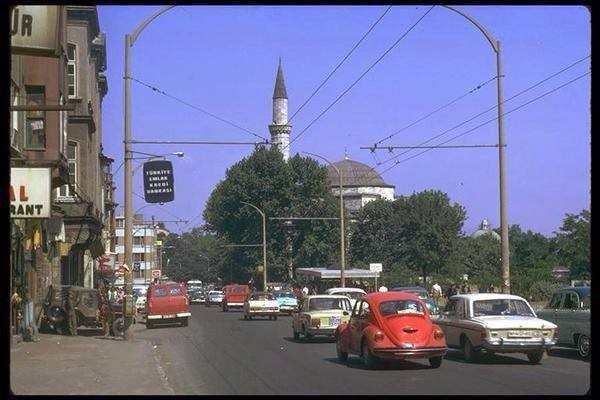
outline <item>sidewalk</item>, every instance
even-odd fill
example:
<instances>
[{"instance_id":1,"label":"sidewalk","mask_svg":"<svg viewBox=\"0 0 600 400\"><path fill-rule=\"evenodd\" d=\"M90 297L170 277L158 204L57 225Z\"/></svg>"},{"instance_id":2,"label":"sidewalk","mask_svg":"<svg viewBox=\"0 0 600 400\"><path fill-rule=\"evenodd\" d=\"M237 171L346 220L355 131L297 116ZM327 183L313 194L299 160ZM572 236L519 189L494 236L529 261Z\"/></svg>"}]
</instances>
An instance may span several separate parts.
<instances>
[{"instance_id":1,"label":"sidewalk","mask_svg":"<svg viewBox=\"0 0 600 400\"><path fill-rule=\"evenodd\" d=\"M14 345L10 352L10 388L13 393L19 395L145 395L174 394L168 383L159 364L156 352L150 342L136 338L135 332L144 329L144 324L133 324L134 341L128 342L120 338L100 336L100 330L90 329L79 329L79 336L65 336L53 334L39 334L40 342L21 342Z\"/></svg>"}]
</instances>

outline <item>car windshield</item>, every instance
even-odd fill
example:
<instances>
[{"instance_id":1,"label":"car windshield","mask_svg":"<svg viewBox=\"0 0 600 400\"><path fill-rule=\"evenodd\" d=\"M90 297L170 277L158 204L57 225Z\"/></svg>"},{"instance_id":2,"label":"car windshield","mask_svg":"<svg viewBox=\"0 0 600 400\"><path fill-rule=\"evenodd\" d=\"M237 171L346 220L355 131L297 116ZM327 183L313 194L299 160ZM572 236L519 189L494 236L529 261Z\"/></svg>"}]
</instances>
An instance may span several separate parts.
<instances>
[{"instance_id":1,"label":"car windshield","mask_svg":"<svg viewBox=\"0 0 600 400\"><path fill-rule=\"evenodd\" d=\"M515 315L526 316L534 316L528 303L523 300L513 299L491 299L487 300L478 300L473 302L473 314L475 317L482 316Z\"/></svg>"},{"instance_id":2,"label":"car windshield","mask_svg":"<svg viewBox=\"0 0 600 400\"><path fill-rule=\"evenodd\" d=\"M324 310L341 310L350 311L351 308L349 300L346 298L311 298L309 302L309 311Z\"/></svg>"},{"instance_id":3,"label":"car windshield","mask_svg":"<svg viewBox=\"0 0 600 400\"><path fill-rule=\"evenodd\" d=\"M424 310L422 305L420 302L413 300L393 300L389 301L381 302L379 308L381 315L385 316L401 314L424 314Z\"/></svg>"},{"instance_id":4,"label":"car windshield","mask_svg":"<svg viewBox=\"0 0 600 400\"><path fill-rule=\"evenodd\" d=\"M287 298L296 299L296 297L293 293L289 292L285 293L276 293L275 296L277 298Z\"/></svg>"},{"instance_id":5,"label":"car windshield","mask_svg":"<svg viewBox=\"0 0 600 400\"><path fill-rule=\"evenodd\" d=\"M274 298L272 294L268 293L253 293L252 295L251 293L249 300L260 301L270 300L274 300Z\"/></svg>"}]
</instances>

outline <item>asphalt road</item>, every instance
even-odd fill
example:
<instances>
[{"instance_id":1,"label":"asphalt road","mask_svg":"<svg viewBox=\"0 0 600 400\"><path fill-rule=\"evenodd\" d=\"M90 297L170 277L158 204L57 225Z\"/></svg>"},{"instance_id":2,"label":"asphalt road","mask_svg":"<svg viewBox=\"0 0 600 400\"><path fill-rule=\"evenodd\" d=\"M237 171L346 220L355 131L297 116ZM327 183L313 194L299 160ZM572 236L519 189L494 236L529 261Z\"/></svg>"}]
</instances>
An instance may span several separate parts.
<instances>
[{"instance_id":1,"label":"asphalt road","mask_svg":"<svg viewBox=\"0 0 600 400\"><path fill-rule=\"evenodd\" d=\"M276 322L264 318L244 321L242 311L222 312L219 306L193 305L189 327L165 326L139 332L138 336L155 344L170 387L175 394L215 395L268 394L278 395L295 394L342 394L365 395L377 394L410 395L579 395L587 393L590 388L590 363L579 359L575 349L556 348L538 365L529 364L525 355L517 354L487 356L472 364L465 363L459 350L449 350L440 368L431 370L427 360L404 361L384 364L374 370L366 370L358 357L351 355L347 363L338 363L334 342L318 338L310 342L293 341L290 316L280 316Z\"/></svg>"}]
</instances>

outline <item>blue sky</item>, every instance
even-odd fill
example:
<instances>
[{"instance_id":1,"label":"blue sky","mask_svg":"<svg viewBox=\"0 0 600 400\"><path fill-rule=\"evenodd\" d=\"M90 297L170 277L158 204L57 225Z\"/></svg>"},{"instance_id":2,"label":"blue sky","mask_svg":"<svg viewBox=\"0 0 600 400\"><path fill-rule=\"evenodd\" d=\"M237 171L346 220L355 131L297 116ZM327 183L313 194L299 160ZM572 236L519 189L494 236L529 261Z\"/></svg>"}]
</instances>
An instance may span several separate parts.
<instances>
[{"instance_id":1,"label":"blue sky","mask_svg":"<svg viewBox=\"0 0 600 400\"><path fill-rule=\"evenodd\" d=\"M385 181L396 186L396 195L407 195L427 189L441 190L468 211L464 231L469 235L485 217L494 228L499 226L498 148L436 149L392 166L420 151L416 150L377 166L404 150L370 152L359 147L370 146L469 92L464 98L382 142L382 146L417 145L494 106L498 99L495 79L475 91L471 91L496 75L496 55L483 35L462 16L442 7L435 7L380 61L361 80L291 145L291 153L314 152L333 161L342 160L347 147L349 158L366 164L381 172ZM383 13L388 6L180 6L158 17L141 34L132 49L132 77L262 136L269 137L273 92L278 60L281 56L291 116ZM505 116L508 222L548 236L559 228L566 214L590 208L591 173L590 74L566 84L591 70L589 58L504 104L506 113L564 84L560 89ZM578 6L457 6L478 21L502 44L505 100L591 54L591 17L588 9ZM159 220L189 219L189 225L168 223L167 228L179 233L201 224L204 205L215 185L224 178L226 169L252 152L252 146L134 145L134 151L159 154L184 150L185 158L174 158L175 202L147 206L142 198L134 196L134 210ZM132 81L133 140L256 141L256 137ZM429 10L430 6L394 6L318 93L292 120L292 141L395 42ZM113 172L123 161L123 90L124 36L161 7L155 6L98 6L101 30L106 33L108 93L104 100L102 117L104 152L115 160ZM447 145L498 144L497 122L493 121L455 140ZM497 116L494 109L427 144L436 145ZM123 205L123 167L115 174L117 203ZM142 167L134 174L134 192L143 196Z\"/></svg>"}]
</instances>

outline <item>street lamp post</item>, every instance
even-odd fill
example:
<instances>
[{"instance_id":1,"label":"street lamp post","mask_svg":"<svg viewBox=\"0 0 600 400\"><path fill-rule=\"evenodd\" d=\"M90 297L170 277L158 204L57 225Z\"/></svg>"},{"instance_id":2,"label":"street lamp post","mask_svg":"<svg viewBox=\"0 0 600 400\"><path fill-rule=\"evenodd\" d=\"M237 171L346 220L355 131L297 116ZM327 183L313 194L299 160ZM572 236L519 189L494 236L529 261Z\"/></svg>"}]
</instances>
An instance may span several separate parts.
<instances>
[{"instance_id":1,"label":"street lamp post","mask_svg":"<svg viewBox=\"0 0 600 400\"><path fill-rule=\"evenodd\" d=\"M142 22L135 30L132 34L126 34L125 36L124 90L124 160L125 166L124 171L124 175L125 235L124 240L125 264L132 266L132 227L133 223L132 206L132 175L131 124L131 96L130 92L131 88L131 64L130 49L141 32L147 25L160 15L175 6L166 6ZM132 323L132 316L124 316L125 339L129 340L133 339L132 329L129 329ZM132 281L131 274L125 274L125 295L132 295Z\"/></svg>"},{"instance_id":2,"label":"street lamp post","mask_svg":"<svg viewBox=\"0 0 600 400\"><path fill-rule=\"evenodd\" d=\"M510 293L509 243L507 219L507 200L505 146L505 140L503 114L503 82L501 52L501 43L494 38L481 24L470 16L459 10L450 6L443 6L461 15L474 25L481 31L488 41L496 54L497 84L498 143L499 157L499 175L500 209L501 243L502 270L502 293Z\"/></svg>"},{"instance_id":3,"label":"street lamp post","mask_svg":"<svg viewBox=\"0 0 600 400\"><path fill-rule=\"evenodd\" d=\"M303 153L314 156L319 158L325 161L331 165L334 169L338 175L339 179L339 190L340 212L340 273L341 287L345 287L345 240L344 217L343 188L343 180L341 171L330 161L324 157L313 153L307 152Z\"/></svg>"},{"instance_id":4,"label":"street lamp post","mask_svg":"<svg viewBox=\"0 0 600 400\"><path fill-rule=\"evenodd\" d=\"M251 206L259 212L262 218L262 225L263 247L263 290L266 291L267 289L267 266L266 243L266 220L264 212L254 205L250 203L241 201L243 204Z\"/></svg>"}]
</instances>

